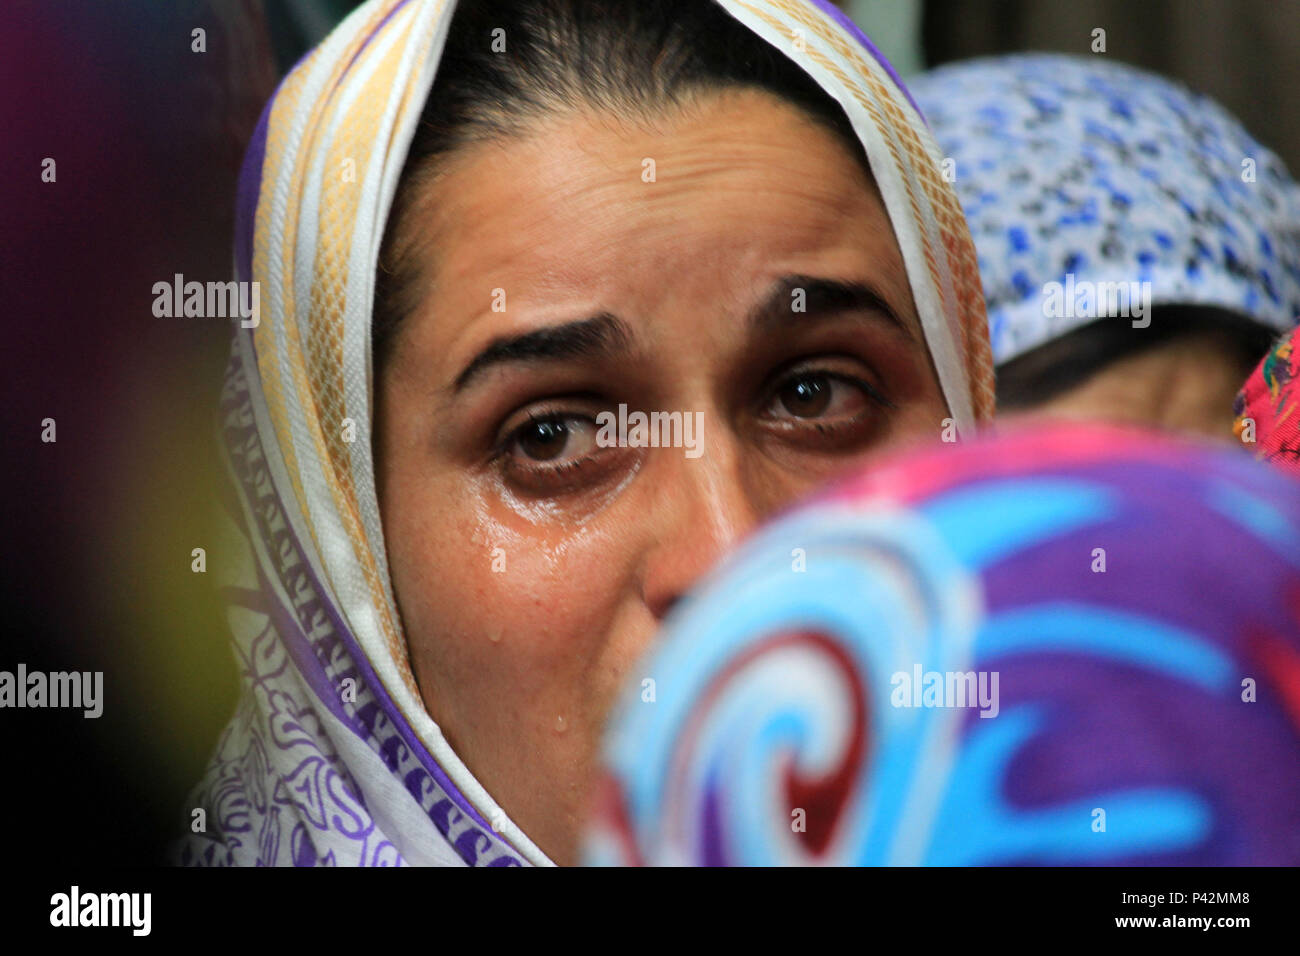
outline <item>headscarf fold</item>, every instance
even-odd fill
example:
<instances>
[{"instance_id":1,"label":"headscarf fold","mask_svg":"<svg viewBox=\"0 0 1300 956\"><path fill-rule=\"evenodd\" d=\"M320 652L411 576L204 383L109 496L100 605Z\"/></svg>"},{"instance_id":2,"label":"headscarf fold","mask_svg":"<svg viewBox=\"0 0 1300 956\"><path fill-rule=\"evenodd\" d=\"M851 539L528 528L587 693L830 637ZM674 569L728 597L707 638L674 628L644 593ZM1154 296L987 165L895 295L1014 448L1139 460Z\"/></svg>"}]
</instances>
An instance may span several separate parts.
<instances>
[{"instance_id":1,"label":"headscarf fold","mask_svg":"<svg viewBox=\"0 0 1300 956\"><path fill-rule=\"evenodd\" d=\"M621 696L608 732L602 810L588 831L583 857L591 864L750 865L1295 865L1300 862L1300 497L1289 479L1241 455L1112 426L1070 425L1008 432L995 439L911 454L853 478L760 532L682 606Z\"/></svg>"},{"instance_id":2,"label":"headscarf fold","mask_svg":"<svg viewBox=\"0 0 1300 956\"><path fill-rule=\"evenodd\" d=\"M236 278L260 283L261 317L255 328L237 329L221 404L222 432L233 490L226 506L228 542L209 559L222 578L241 676L240 705L194 795L193 831L174 848L180 862L205 865L548 864L549 860L476 781L425 710L411 670L387 568L371 448L372 397L371 322L378 249L409 145L435 75L455 4L446 0L370 0L352 13L284 79L265 111L246 156L238 199ZM993 412L992 372L974 252L956 197L941 176L935 146L899 81L873 47L828 4L791 0L721 0L725 11L798 62L845 110L863 144L898 238L936 372L957 427L965 432Z\"/></svg>"}]
</instances>

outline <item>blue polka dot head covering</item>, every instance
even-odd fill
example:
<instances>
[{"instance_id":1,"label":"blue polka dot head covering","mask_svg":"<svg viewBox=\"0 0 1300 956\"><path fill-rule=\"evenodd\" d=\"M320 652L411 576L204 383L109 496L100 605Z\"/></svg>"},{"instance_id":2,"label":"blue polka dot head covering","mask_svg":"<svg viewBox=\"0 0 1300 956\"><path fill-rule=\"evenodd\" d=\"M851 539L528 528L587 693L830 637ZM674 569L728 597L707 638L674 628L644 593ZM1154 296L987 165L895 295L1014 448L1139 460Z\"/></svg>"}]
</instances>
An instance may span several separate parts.
<instances>
[{"instance_id":1,"label":"blue polka dot head covering","mask_svg":"<svg viewBox=\"0 0 1300 956\"><path fill-rule=\"evenodd\" d=\"M1035 54L967 61L917 76L910 86L946 158L977 246L995 360L999 365L1092 321L1104 312L1046 307L1045 284L1102 289L1101 283L1150 282L1150 304L1210 306L1227 309L1280 331L1289 328L1300 314L1300 190L1281 161L1214 102L1154 75L1101 58Z\"/></svg>"}]
</instances>

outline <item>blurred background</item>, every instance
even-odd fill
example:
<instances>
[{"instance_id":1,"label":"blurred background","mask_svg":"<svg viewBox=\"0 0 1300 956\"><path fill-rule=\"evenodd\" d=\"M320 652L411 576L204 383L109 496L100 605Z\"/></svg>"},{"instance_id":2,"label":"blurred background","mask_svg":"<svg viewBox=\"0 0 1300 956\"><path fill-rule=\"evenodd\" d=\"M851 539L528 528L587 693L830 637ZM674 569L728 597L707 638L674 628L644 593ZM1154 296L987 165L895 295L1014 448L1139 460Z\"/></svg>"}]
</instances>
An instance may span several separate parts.
<instances>
[{"instance_id":1,"label":"blurred background","mask_svg":"<svg viewBox=\"0 0 1300 956\"><path fill-rule=\"evenodd\" d=\"M104 716L88 721L77 711L0 709L6 776L4 817L18 822L18 859L126 865L160 863L165 843L189 824L184 804L234 706L238 678L220 604L207 575L191 572L191 549L206 546L220 478L214 418L230 330L222 320L154 317L152 286L179 273L198 281L230 279L235 180L244 146L280 76L356 4L340 0L7 0L0 15L0 73L3 77L0 278L4 311L4 446L17 454L4 473L4 564L0 576L6 630L0 670L104 671ZM1106 56L1163 73L1219 100L1296 172L1300 167L1300 1L1283 0L848 0L841 4L905 76L952 60L1011 51L1042 50L1091 55L1094 29L1106 30ZM41 442L42 420L55 419L57 441ZM44 160L55 159L55 181L41 181Z\"/></svg>"}]
</instances>

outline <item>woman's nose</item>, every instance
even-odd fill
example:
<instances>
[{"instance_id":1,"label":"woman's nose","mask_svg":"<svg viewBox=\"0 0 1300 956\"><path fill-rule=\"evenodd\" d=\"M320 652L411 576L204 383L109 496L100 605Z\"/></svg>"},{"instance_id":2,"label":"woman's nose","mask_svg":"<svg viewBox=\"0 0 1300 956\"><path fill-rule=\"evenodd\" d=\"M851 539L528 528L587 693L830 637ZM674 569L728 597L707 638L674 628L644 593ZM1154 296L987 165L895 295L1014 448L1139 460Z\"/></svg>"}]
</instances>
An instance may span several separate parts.
<instances>
[{"instance_id":1,"label":"woman's nose","mask_svg":"<svg viewBox=\"0 0 1300 956\"><path fill-rule=\"evenodd\" d=\"M643 599L657 622L661 621L698 580L718 564L727 552L757 524L761 510L746 487L735 448L725 448L716 443L697 459L682 459L676 462L657 490L654 540L645 557L641 578Z\"/></svg>"}]
</instances>

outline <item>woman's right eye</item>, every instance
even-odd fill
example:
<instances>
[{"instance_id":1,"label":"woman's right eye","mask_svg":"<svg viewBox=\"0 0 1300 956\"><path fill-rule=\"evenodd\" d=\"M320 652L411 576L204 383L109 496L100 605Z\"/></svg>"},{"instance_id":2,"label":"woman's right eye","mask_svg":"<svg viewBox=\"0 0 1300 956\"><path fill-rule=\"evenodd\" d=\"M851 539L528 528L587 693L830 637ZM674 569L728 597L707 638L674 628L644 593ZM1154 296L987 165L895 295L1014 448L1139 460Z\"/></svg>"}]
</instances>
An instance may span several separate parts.
<instances>
[{"instance_id":1,"label":"woman's right eye","mask_svg":"<svg viewBox=\"0 0 1300 956\"><path fill-rule=\"evenodd\" d=\"M593 487L609 477L624 459L618 454L621 449L602 447L597 440L598 428L593 418L585 413L550 411L543 414L530 413L524 423L507 431L496 457L505 480L525 493L537 496L559 496Z\"/></svg>"}]
</instances>

